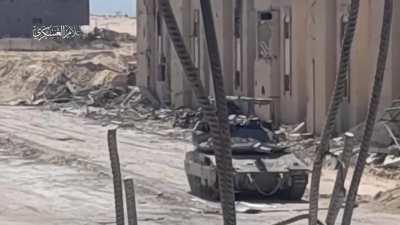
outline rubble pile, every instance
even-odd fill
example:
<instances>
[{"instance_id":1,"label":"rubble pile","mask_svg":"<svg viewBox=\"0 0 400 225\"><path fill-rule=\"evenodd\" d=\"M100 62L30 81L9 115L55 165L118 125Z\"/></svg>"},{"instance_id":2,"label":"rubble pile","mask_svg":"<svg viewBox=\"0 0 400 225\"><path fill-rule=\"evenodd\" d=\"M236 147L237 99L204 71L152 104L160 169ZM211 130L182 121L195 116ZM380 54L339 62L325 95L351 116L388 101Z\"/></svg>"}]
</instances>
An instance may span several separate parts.
<instances>
[{"instance_id":1,"label":"rubble pile","mask_svg":"<svg viewBox=\"0 0 400 225\"><path fill-rule=\"evenodd\" d=\"M87 35L87 39L90 40L102 40L112 42L136 42L137 40L136 36L132 35L128 33L122 33L103 28L99 28L95 27L93 31L88 33Z\"/></svg>"},{"instance_id":2,"label":"rubble pile","mask_svg":"<svg viewBox=\"0 0 400 225\"><path fill-rule=\"evenodd\" d=\"M382 207L386 210L393 213L399 213L400 211L400 187L399 187L392 190L385 192L379 192L373 199L380 203L380 207Z\"/></svg>"},{"instance_id":3,"label":"rubble pile","mask_svg":"<svg viewBox=\"0 0 400 225\"><path fill-rule=\"evenodd\" d=\"M0 61L0 103L10 105L43 106L53 110L60 110L64 112L77 114L93 118L101 121L105 124L116 124L122 126L138 126L139 121L148 123L152 122L157 123L154 127L169 129L176 127L188 129L192 128L200 116L199 112L187 108L171 109L161 105L157 98L153 96L151 92L145 88L136 86L136 65L134 56L128 56L115 51L96 51L82 54L72 52L68 53L57 53L53 57L49 54L44 57L39 53L23 56L23 52Z\"/></svg>"},{"instance_id":4,"label":"rubble pile","mask_svg":"<svg viewBox=\"0 0 400 225\"><path fill-rule=\"evenodd\" d=\"M115 124L121 127L136 127L139 122L156 121L160 124L166 124L165 128L177 127L187 129L192 128L200 116L199 112L184 108L175 110L167 108L162 108L158 101L146 88L134 86L98 86L73 92L69 87L74 86L67 82L57 87L58 95L49 95L57 98L46 98L46 102L49 102L52 110L60 110L66 112L73 112L84 109L84 116L102 121L106 124Z\"/></svg>"},{"instance_id":5,"label":"rubble pile","mask_svg":"<svg viewBox=\"0 0 400 225\"><path fill-rule=\"evenodd\" d=\"M398 106L398 102L394 101L392 107L386 109L381 119L376 124L371 142L370 155L367 162L369 164L377 167L381 167L389 169L399 169L400 167L400 109ZM350 131L355 134L356 141L359 143L361 142L365 124L361 124ZM359 146L355 151L359 151Z\"/></svg>"},{"instance_id":6,"label":"rubble pile","mask_svg":"<svg viewBox=\"0 0 400 225\"><path fill-rule=\"evenodd\" d=\"M388 116L386 112L376 124L371 142L370 151L370 156L367 162L370 167L370 172L381 175L385 172L384 177L393 178L400 178L400 171L397 170L400 168L400 108L390 108L392 117ZM291 150L300 156L311 165L315 156L316 148L319 144L319 140L314 138L311 134L305 133L304 128L304 123L300 123L299 125L293 126L282 126L275 132L280 138L280 143L291 146ZM353 166L356 164L361 143L364 132L365 124L361 124L348 131L354 134L355 139L354 156L351 161ZM340 156L343 150L344 144L344 138L340 136L330 141L330 150L333 155ZM327 156L327 160L325 160L325 166L331 168L335 168L337 161L335 157ZM393 115L398 118L394 118Z\"/></svg>"}]
</instances>

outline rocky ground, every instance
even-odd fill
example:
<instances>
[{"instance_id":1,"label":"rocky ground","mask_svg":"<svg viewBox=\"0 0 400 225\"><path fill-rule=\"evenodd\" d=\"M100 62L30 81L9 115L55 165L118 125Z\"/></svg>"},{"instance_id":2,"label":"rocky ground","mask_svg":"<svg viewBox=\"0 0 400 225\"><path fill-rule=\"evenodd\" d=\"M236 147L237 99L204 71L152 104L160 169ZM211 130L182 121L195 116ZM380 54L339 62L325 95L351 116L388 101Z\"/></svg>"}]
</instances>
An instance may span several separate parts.
<instances>
[{"instance_id":1,"label":"rocky ground","mask_svg":"<svg viewBox=\"0 0 400 225\"><path fill-rule=\"evenodd\" d=\"M0 224L15 225L50 225L113 224L113 194L106 139L106 132L110 127L104 126L93 120L56 112L44 111L30 107L0 107L0 165L2 173L0 175L0 197L2 201L0 208ZM118 131L118 140L123 173L124 177L131 177L135 179L138 202L139 218L140 224L221 224L218 204L200 200L190 195L183 168L184 153L193 149L189 143L166 136L153 134L132 129L123 129ZM398 186L399 182L370 175L364 179L360 193L363 197L363 203L355 214L355 224L375 224L382 223L395 225L400 217L395 214L390 214L382 210L370 210L375 208L367 204L379 191L385 192ZM237 206L261 209L259 214L238 213L240 224L262 224L276 222L288 217L305 213L308 207L307 203L286 203L268 200L248 203L242 202ZM322 208L326 208L333 181L334 171L326 170L322 182ZM321 217L326 212L322 209Z\"/></svg>"}]
</instances>

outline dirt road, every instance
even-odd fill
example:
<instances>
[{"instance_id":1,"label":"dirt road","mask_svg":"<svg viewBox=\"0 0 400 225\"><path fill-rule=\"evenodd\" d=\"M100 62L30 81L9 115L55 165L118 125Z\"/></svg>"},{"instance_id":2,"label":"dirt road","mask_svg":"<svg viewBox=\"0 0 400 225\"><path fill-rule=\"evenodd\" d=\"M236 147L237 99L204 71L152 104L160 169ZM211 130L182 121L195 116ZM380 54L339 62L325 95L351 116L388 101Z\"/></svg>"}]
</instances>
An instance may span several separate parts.
<instances>
[{"instance_id":1,"label":"dirt road","mask_svg":"<svg viewBox=\"0 0 400 225\"><path fill-rule=\"evenodd\" d=\"M26 107L0 107L0 220L2 225L100 225L113 224L113 198L106 139L106 132L109 127L101 126L97 121ZM140 224L211 224L221 224L220 216L218 212L218 204L202 201L190 195L183 169L184 152L193 149L189 143L171 138L132 130L119 130L118 135L119 148L124 177L135 178ZM305 213L308 206L306 202L296 204L292 203L267 202L254 205L264 212L258 214L238 213L239 224L270 224L289 217ZM371 211L365 206L356 211L354 225L382 224L393 225L398 224L400 216ZM372 185L366 178L368 185L364 190L366 195L394 187L398 183L390 181L384 185ZM323 181L323 191L329 195L333 172L326 172ZM322 207L326 206L328 202L322 199ZM241 206L250 206L243 203L237 203ZM321 218L326 211L322 211Z\"/></svg>"}]
</instances>

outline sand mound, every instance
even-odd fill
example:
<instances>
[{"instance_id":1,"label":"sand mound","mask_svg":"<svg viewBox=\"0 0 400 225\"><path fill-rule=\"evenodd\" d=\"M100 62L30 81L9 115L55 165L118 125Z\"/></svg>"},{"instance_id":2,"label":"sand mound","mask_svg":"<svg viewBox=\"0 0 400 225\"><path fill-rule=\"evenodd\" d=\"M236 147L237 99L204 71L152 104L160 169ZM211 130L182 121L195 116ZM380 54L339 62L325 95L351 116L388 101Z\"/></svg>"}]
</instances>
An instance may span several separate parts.
<instances>
[{"instance_id":1,"label":"sand mound","mask_svg":"<svg viewBox=\"0 0 400 225\"><path fill-rule=\"evenodd\" d=\"M21 53L15 52L13 56L0 59L0 103L5 104L12 102L24 102L31 103L38 99L43 92L49 88L53 88L57 93L58 84L62 84L68 82L75 85L73 88L79 90L101 85L102 86L109 86L115 78L119 76L127 73L128 60L133 60L126 57L121 57L117 54L111 51L107 52L102 52L95 52L82 54L58 53L51 53L37 57L32 56L34 55L27 56Z\"/></svg>"}]
</instances>

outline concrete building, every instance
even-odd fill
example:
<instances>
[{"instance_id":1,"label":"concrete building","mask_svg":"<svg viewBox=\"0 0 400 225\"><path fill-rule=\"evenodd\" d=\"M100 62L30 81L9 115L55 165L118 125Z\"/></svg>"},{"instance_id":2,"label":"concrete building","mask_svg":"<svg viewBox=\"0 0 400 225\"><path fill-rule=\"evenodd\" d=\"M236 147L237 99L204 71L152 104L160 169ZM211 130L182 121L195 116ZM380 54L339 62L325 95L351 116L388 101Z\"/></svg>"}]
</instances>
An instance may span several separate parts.
<instances>
[{"instance_id":1,"label":"concrete building","mask_svg":"<svg viewBox=\"0 0 400 225\"><path fill-rule=\"evenodd\" d=\"M341 43L348 18L350 0L320 0L318 1L309 1L307 16L307 50L305 55L307 60L306 66L307 94L307 120L308 130L319 133L323 127L336 76L338 72L338 65L340 57ZM373 80L375 75L383 13L384 0L362 0L360 5L359 20L356 32L351 58L351 63L348 75L349 77L345 97L337 124L338 132L347 130L361 122L366 118L369 100L372 90ZM399 56L400 34L399 30L400 2L394 0L394 13L391 42L391 51L389 55L381 104L381 112L390 105L393 100L400 97L400 74L396 72L400 62Z\"/></svg>"},{"instance_id":2,"label":"concrete building","mask_svg":"<svg viewBox=\"0 0 400 225\"><path fill-rule=\"evenodd\" d=\"M273 106L256 106L250 109L263 119L268 119L287 124L306 122L308 131L318 134L323 127L337 72L342 40L347 20L350 0L221 0L212 2L227 94L255 97L271 98L275 100ZM183 72L158 11L156 0L138 0L139 70L138 77L142 85L149 87L166 105L178 106L196 106L190 89L185 80ZM368 102L375 73L384 0L361 0L360 16L352 55L346 94L337 124L338 132L344 131L364 120L367 112ZM188 48L192 54L192 59L199 68L204 85L211 96L213 91L203 27L199 0L170 0ZM386 76L382 108L389 106L392 100L400 97L400 74L396 73L400 64L400 2L395 1L395 10L391 49Z\"/></svg>"},{"instance_id":3,"label":"concrete building","mask_svg":"<svg viewBox=\"0 0 400 225\"><path fill-rule=\"evenodd\" d=\"M25 37L30 38L32 35L33 25L37 24L48 25L89 25L89 0L0 0L0 38L9 37Z\"/></svg>"}]
</instances>

